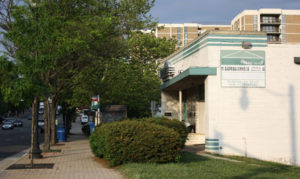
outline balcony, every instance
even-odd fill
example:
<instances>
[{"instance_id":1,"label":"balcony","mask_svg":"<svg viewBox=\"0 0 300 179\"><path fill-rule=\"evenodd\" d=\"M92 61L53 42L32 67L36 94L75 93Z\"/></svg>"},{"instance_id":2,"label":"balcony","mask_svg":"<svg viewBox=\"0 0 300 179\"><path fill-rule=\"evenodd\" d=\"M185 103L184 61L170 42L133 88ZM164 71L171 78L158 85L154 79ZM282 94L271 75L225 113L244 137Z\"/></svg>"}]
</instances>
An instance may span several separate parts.
<instances>
[{"instance_id":1,"label":"balcony","mask_svg":"<svg viewBox=\"0 0 300 179\"><path fill-rule=\"evenodd\" d=\"M280 31L278 30L262 30L262 31L267 33L268 34L280 34Z\"/></svg>"},{"instance_id":2,"label":"balcony","mask_svg":"<svg viewBox=\"0 0 300 179\"><path fill-rule=\"evenodd\" d=\"M271 44L281 44L282 43L280 39L276 40L268 40L268 43Z\"/></svg>"},{"instance_id":3,"label":"balcony","mask_svg":"<svg viewBox=\"0 0 300 179\"><path fill-rule=\"evenodd\" d=\"M268 25L272 24L276 25L280 25L281 23L282 22L278 19L276 20L261 20L261 22L259 22L263 25L265 24Z\"/></svg>"},{"instance_id":4,"label":"balcony","mask_svg":"<svg viewBox=\"0 0 300 179\"><path fill-rule=\"evenodd\" d=\"M268 34L280 34L281 32L280 33L280 28L278 26L270 25L263 25L265 26L261 26L261 31L266 32Z\"/></svg>"},{"instance_id":5,"label":"balcony","mask_svg":"<svg viewBox=\"0 0 300 179\"><path fill-rule=\"evenodd\" d=\"M281 40L278 35L267 35L267 39L268 43L276 44L280 44L281 42Z\"/></svg>"}]
</instances>

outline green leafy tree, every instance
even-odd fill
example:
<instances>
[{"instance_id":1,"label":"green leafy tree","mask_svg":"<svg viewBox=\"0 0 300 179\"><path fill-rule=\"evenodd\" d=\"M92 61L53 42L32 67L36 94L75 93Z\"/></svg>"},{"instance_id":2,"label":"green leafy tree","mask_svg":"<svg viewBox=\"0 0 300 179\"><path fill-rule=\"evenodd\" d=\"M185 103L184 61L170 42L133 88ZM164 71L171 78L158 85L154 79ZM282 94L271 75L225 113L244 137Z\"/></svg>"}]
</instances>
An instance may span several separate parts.
<instances>
[{"instance_id":1,"label":"green leafy tree","mask_svg":"<svg viewBox=\"0 0 300 179\"><path fill-rule=\"evenodd\" d=\"M152 33L148 34L144 34L140 32L135 32L137 33L132 34L131 38L129 38L128 43L130 59L130 61L134 62L138 62L145 65L150 64L155 64L156 60L161 58L165 58L166 57L175 51L176 47L176 39L156 38ZM156 71L156 66L154 66Z\"/></svg>"},{"instance_id":2,"label":"green leafy tree","mask_svg":"<svg viewBox=\"0 0 300 179\"><path fill-rule=\"evenodd\" d=\"M98 68L91 68L82 72L78 77L82 81L87 82L83 85L78 86L74 92L74 97L73 104L80 105L80 104L89 105L90 101L88 97L94 94L100 94L100 100L102 104L108 103L109 104L123 104L128 106L128 117L141 117L150 115L150 103L152 100L159 101L160 97L160 80L157 74L157 65L156 60L167 56L175 50L176 41L172 39L168 40L164 38L163 39L157 38L151 34L143 34L135 31L126 41L127 50L124 54L123 58L119 58L110 60L103 60L101 64L94 63L92 64Z\"/></svg>"},{"instance_id":3,"label":"green leafy tree","mask_svg":"<svg viewBox=\"0 0 300 179\"><path fill-rule=\"evenodd\" d=\"M30 87L21 76L19 76L17 65L11 61L9 61L7 57L2 56L1 58L0 56L0 93L1 109L0 114L9 111L9 110L13 111L17 111L22 110L27 107L30 106L31 101L30 94Z\"/></svg>"},{"instance_id":4,"label":"green leafy tree","mask_svg":"<svg viewBox=\"0 0 300 179\"><path fill-rule=\"evenodd\" d=\"M159 98L159 80L156 75L156 65L154 59L165 56L173 47L168 46L169 41L165 39L157 41L152 37L136 33L139 29L152 28L155 24L148 12L154 4L154 0L78 0L46 1L26 1L20 4L7 4L14 20L1 24L5 32L5 45L7 50L12 49L10 54L15 59L19 74L22 74L22 89L30 89L31 101L36 102L33 98L37 99L39 97L47 104L49 95L52 100L52 134L55 135L55 111L57 104L66 102L72 107L89 103L91 95L99 93L106 102L127 103L130 109L139 110L139 107L144 106L140 115L145 115L149 100ZM127 94L123 93L118 94L118 89L124 89L128 86ZM160 52L158 51L165 46L169 49ZM55 143L56 136L52 136L51 143ZM139 75L145 83L139 84ZM129 98L129 94L135 93L136 97ZM147 88L147 95L144 90L138 88ZM139 45L144 51L137 50ZM45 114L45 123L49 116ZM112 94L106 93L111 90ZM45 140L46 145L49 140ZM157 55L154 53L162 53ZM120 74L116 73L120 70Z\"/></svg>"},{"instance_id":5,"label":"green leafy tree","mask_svg":"<svg viewBox=\"0 0 300 179\"><path fill-rule=\"evenodd\" d=\"M168 40L164 38L157 38L152 34L143 34L138 32L133 34L128 40L128 53L129 58L124 61L117 61L112 65L112 69L107 73L110 73L103 86L108 87L104 92L103 90L101 95L103 103L118 103L128 105L128 117L141 117L150 115L150 101L159 101L160 97L160 80L157 74L157 59L165 57L175 51L176 41L172 39ZM119 73L114 73L116 71Z\"/></svg>"}]
</instances>

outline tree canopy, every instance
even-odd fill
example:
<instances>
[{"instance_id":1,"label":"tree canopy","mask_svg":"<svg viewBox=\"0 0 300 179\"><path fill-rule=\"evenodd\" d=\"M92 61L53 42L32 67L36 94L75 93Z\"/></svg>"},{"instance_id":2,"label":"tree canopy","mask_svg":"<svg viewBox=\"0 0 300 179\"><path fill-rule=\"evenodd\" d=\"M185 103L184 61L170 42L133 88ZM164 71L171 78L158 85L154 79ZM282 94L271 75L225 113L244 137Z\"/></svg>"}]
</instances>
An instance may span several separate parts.
<instances>
[{"instance_id":1,"label":"tree canopy","mask_svg":"<svg viewBox=\"0 0 300 179\"><path fill-rule=\"evenodd\" d=\"M14 86L14 88L5 88L5 96L12 96L8 94L13 91L15 96L22 94L28 97L35 95L45 98L52 95L58 102L66 101L71 107L87 105L90 101L90 97L94 94L100 94L102 103L115 103L127 105L131 116L143 116L148 114L150 102L152 100L159 100L159 86L160 82L157 73L156 59L165 57L175 50L175 41L155 38L152 34L142 34L140 30L153 28L156 23L149 13L154 4L154 0L72 0L50 1L43 0L35 1L26 1L17 4L12 0L8 0L9 14L2 14L1 26L3 38L1 42L8 49L13 49L12 51L6 50L15 61L16 74L23 78L15 78L8 86ZM5 15L11 15L10 19Z\"/></svg>"},{"instance_id":2,"label":"tree canopy","mask_svg":"<svg viewBox=\"0 0 300 179\"><path fill-rule=\"evenodd\" d=\"M117 59L103 60L104 63L96 64L98 63L93 64L94 68L89 68L81 72L78 78L81 78L77 81L85 81L84 85L78 85L75 87L74 96L72 103L77 105L81 103L89 104L88 96L95 94L100 94L100 100L102 104L122 104L127 105L129 117L138 117L150 115L150 101L160 101L160 81L157 72L158 68L157 59L166 57L174 51L176 46L176 41L172 39L168 40L164 38L157 38L152 34L144 34L139 32L135 32L126 40L126 55L121 59Z\"/></svg>"}]
</instances>

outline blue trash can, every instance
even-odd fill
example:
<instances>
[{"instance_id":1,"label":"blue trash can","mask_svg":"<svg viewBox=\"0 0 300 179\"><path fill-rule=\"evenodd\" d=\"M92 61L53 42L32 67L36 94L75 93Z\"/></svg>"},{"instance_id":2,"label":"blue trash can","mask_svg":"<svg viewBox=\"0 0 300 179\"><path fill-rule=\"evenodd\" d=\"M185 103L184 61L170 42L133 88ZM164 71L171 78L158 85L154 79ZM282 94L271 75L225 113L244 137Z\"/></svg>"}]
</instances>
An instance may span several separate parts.
<instances>
[{"instance_id":1,"label":"blue trash can","mask_svg":"<svg viewBox=\"0 0 300 179\"><path fill-rule=\"evenodd\" d=\"M90 134L92 134L92 132L93 132L95 127L95 123L93 122L91 122L90 125Z\"/></svg>"},{"instance_id":2,"label":"blue trash can","mask_svg":"<svg viewBox=\"0 0 300 179\"><path fill-rule=\"evenodd\" d=\"M57 127L57 136L58 142L65 142L66 137L65 134L65 128L63 127Z\"/></svg>"}]
</instances>

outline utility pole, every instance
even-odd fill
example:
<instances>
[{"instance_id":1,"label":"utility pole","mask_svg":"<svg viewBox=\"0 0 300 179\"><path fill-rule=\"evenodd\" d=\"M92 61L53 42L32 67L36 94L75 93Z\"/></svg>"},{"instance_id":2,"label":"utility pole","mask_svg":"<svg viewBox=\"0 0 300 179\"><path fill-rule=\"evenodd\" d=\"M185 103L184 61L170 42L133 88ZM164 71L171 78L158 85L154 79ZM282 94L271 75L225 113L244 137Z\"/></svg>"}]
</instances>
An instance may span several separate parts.
<instances>
[{"instance_id":1,"label":"utility pole","mask_svg":"<svg viewBox=\"0 0 300 179\"><path fill-rule=\"evenodd\" d=\"M39 146L38 129L38 120L39 114L38 116L39 104L39 97L36 95L35 94L32 106L32 118L31 137L31 142L30 155L29 155L31 159L31 167L34 168L33 159L36 158L42 158L41 151ZM36 23L36 37L38 37L38 16L37 12L36 3L34 3L30 2L33 9L32 8L35 17L34 18L36 19L34 19ZM38 59L38 42L36 38L35 49L36 47L35 51L34 56L35 54L35 61L39 60Z\"/></svg>"}]
</instances>

